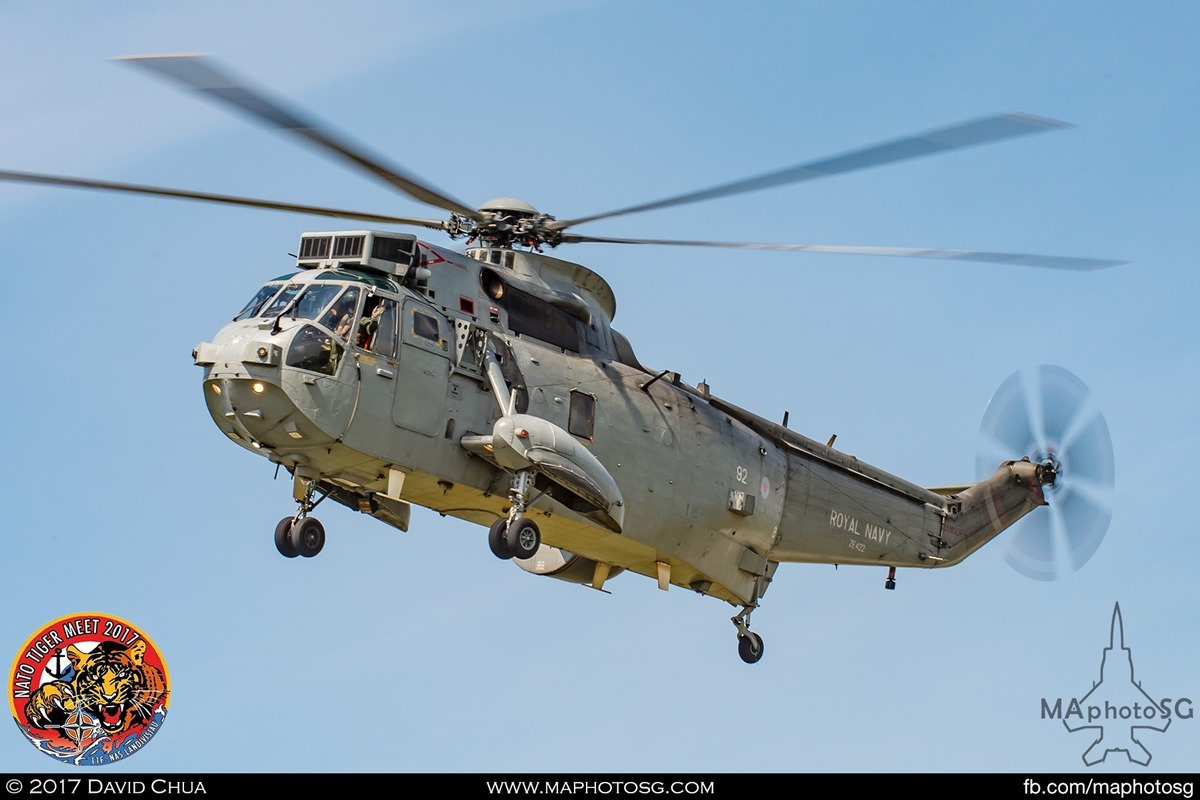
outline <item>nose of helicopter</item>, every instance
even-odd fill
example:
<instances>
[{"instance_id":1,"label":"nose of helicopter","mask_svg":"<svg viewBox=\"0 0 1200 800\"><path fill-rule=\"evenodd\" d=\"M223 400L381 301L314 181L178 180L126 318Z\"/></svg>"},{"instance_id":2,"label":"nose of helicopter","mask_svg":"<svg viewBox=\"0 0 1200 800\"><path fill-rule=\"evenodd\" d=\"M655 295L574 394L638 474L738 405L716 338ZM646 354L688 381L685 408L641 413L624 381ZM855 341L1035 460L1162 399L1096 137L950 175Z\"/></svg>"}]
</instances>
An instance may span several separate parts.
<instances>
[{"instance_id":1,"label":"nose of helicopter","mask_svg":"<svg viewBox=\"0 0 1200 800\"><path fill-rule=\"evenodd\" d=\"M206 404L214 421L223 432L237 443L255 450L274 447L282 443L280 433L287 437L288 430L277 431L296 410L294 405L276 382L254 377L211 377L204 381ZM292 429L299 435L299 429L293 422Z\"/></svg>"},{"instance_id":2,"label":"nose of helicopter","mask_svg":"<svg viewBox=\"0 0 1200 800\"><path fill-rule=\"evenodd\" d=\"M245 447L258 451L315 444L324 437L301 413L285 389L281 365L290 336L269 335L255 327L237 327L220 332L214 342L199 344L193 352L194 363L205 368L204 391L206 405L215 423L232 440Z\"/></svg>"}]
</instances>

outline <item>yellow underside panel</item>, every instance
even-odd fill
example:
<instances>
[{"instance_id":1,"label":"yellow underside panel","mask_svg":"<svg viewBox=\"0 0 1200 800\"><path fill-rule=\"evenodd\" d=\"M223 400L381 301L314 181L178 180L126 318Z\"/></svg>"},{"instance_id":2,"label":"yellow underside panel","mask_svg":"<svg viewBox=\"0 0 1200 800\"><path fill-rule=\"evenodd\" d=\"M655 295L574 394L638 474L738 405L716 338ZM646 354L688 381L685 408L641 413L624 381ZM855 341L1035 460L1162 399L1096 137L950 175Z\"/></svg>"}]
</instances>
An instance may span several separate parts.
<instances>
[{"instance_id":1,"label":"yellow underside panel","mask_svg":"<svg viewBox=\"0 0 1200 800\"><path fill-rule=\"evenodd\" d=\"M543 495L526 513L536 521L544 543L595 561L621 567L659 581L659 562L670 563L671 584L685 588L696 582L713 580L690 565L637 541L629 535L617 534L579 517ZM486 496L473 488L455 485L446 491L435 476L413 471L405 476L402 499L416 505L487 527L500 517L507 516L509 505L507 496ZM738 599L723 586L714 582L706 592L710 595L738 605Z\"/></svg>"}]
</instances>

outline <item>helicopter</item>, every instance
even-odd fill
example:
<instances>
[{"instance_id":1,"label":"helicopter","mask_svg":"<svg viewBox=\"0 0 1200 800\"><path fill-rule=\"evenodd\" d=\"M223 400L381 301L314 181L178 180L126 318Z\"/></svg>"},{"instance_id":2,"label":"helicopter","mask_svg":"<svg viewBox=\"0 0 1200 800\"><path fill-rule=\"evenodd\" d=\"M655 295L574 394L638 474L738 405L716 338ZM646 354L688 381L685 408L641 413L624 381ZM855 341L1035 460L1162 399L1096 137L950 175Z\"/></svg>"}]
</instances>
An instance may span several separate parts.
<instances>
[{"instance_id":1,"label":"helicopter","mask_svg":"<svg viewBox=\"0 0 1200 800\"><path fill-rule=\"evenodd\" d=\"M1116 260L963 250L629 238L585 235L569 230L586 223L782 186L1062 128L1065 123L1025 114L1000 113L703 189L599 213L560 220L517 198L501 197L473 208L237 77L205 55L181 54L118 58L300 140L415 200L449 213L447 218L416 218L42 173L0 171L0 180L156 196L315 215L370 224L369 228L302 232L294 272L267 281L228 323L192 351L208 412L223 435L292 475L294 508L272 531L277 552L288 558L318 556L326 542L326 528L312 513L326 498L407 532L413 504L482 526L492 554L528 572L601 590L624 571L733 605L738 654L749 665L761 660L765 643L750 621L783 562L886 567L885 589L896 589L896 569L954 566L1034 511L1014 542L1010 563L1029 576L1047 581L1088 561L1107 530L1110 515L1094 494L1112 485L1112 439L1083 382L1062 368L1046 365L1006 380L989 405L982 424L998 456L979 457L975 482L952 486L923 487L790 429L715 396L704 382L691 386L678 373L644 367L629 341L612 326L617 300L599 273L545 252L573 243L641 244L924 258L1088 271L1123 264ZM462 251L389 228L426 228L467 243Z\"/></svg>"}]
</instances>

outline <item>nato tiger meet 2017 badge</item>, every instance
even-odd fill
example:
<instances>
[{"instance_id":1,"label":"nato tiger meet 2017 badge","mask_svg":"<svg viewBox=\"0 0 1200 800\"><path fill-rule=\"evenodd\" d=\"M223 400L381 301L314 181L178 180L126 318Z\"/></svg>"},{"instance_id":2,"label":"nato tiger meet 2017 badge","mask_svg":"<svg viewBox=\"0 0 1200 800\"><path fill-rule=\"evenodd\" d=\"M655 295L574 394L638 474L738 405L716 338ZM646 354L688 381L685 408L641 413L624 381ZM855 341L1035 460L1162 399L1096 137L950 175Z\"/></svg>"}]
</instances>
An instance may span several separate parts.
<instances>
[{"instance_id":1,"label":"nato tiger meet 2017 badge","mask_svg":"<svg viewBox=\"0 0 1200 800\"><path fill-rule=\"evenodd\" d=\"M99 613L84 613L61 617L37 630L22 646L14 659L8 683L11 713L22 734L38 750L62 762L83 766L99 766L126 758L141 749L160 730L167 713L170 694L167 666L160 651L143 631L123 619Z\"/></svg>"}]
</instances>

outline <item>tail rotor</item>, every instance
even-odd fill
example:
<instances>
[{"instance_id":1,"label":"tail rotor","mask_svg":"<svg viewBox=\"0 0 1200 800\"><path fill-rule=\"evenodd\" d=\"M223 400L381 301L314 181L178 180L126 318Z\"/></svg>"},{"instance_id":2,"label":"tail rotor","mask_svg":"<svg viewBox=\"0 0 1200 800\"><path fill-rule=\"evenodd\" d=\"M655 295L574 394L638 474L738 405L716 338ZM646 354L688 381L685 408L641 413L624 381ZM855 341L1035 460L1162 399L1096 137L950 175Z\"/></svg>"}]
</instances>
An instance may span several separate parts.
<instances>
[{"instance_id":1,"label":"tail rotor","mask_svg":"<svg viewBox=\"0 0 1200 800\"><path fill-rule=\"evenodd\" d=\"M1109 429L1090 389L1075 374L1055 365L1041 365L1009 375L993 396L982 418L976 464L977 480L990 476L1001 462L1026 457L1051 469L1056 477L1043 488L1050 508L1033 512L1014 527L1004 559L1015 569L1028 577L1044 581L1058 580L1080 569L1097 551L1109 527L1114 479L1114 455Z\"/></svg>"}]
</instances>

